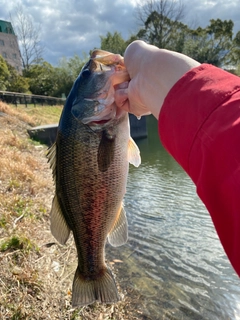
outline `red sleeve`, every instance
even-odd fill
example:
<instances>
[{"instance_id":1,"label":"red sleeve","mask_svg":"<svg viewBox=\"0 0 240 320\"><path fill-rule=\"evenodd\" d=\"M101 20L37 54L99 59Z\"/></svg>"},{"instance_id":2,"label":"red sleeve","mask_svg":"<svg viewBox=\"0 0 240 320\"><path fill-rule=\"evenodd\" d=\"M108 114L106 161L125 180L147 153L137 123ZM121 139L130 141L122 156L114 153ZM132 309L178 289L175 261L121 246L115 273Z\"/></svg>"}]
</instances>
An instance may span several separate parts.
<instances>
[{"instance_id":1,"label":"red sleeve","mask_svg":"<svg viewBox=\"0 0 240 320\"><path fill-rule=\"evenodd\" d=\"M164 146L188 174L196 185L197 192L210 214L222 244L228 257L240 277L240 78L211 65L203 64L185 74L174 86L166 97L159 116L159 132L161 140Z\"/></svg>"}]
</instances>

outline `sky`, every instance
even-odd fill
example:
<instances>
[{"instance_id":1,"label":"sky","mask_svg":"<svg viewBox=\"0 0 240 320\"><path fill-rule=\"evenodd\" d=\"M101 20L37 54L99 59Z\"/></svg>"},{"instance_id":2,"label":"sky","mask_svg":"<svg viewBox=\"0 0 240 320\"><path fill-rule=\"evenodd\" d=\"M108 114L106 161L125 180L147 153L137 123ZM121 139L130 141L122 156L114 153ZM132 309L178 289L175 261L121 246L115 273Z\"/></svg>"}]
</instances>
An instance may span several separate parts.
<instances>
[{"instance_id":1,"label":"sky","mask_svg":"<svg viewBox=\"0 0 240 320\"><path fill-rule=\"evenodd\" d=\"M24 0L18 1L0 0L0 19L9 21L11 12L13 15L17 2L21 5L25 13L31 16L35 24L41 27L40 39L44 50L43 58L54 66L58 64L60 58L65 57L69 58L76 54L82 57L84 52L88 55L90 50L100 47L100 36L106 36L107 32L113 33L116 31L121 33L122 37L126 40L138 30L138 22L136 18L136 14L137 0L33 0ZM204 28L208 25L210 19L232 20L234 23L234 32L240 31L240 0L181 0L185 7L184 23L196 27L200 26ZM142 5L145 0L139 0ZM180 0L171 0L177 3Z\"/></svg>"}]
</instances>

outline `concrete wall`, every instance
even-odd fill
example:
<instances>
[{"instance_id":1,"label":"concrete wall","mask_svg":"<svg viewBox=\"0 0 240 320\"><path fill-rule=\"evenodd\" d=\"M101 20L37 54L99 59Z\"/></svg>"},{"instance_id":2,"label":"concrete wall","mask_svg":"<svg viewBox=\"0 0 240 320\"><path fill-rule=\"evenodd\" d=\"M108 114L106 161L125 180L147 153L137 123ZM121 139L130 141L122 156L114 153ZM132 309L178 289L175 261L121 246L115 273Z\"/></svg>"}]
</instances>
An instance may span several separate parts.
<instances>
[{"instance_id":1,"label":"concrete wall","mask_svg":"<svg viewBox=\"0 0 240 320\"><path fill-rule=\"evenodd\" d=\"M138 139L147 137L147 133L146 116L140 118L142 119L137 119L137 117L131 114L129 114L130 125L130 129L131 137L134 139Z\"/></svg>"}]
</instances>

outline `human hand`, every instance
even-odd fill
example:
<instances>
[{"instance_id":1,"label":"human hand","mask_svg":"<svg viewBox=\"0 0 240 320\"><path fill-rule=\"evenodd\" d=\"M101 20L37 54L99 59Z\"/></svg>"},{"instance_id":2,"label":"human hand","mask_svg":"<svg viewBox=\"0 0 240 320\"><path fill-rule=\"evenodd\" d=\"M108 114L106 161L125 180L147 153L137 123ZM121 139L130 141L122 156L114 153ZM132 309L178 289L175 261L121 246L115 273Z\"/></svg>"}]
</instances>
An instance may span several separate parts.
<instances>
[{"instance_id":1,"label":"human hand","mask_svg":"<svg viewBox=\"0 0 240 320\"><path fill-rule=\"evenodd\" d=\"M168 93L173 86L186 72L201 64L196 61L182 54L175 52L157 48L142 41L138 40L131 43L127 48L124 57L124 62L131 79L130 82L121 84L116 87L115 94L115 101L117 106L129 112L139 116L152 113L157 119L158 117L163 103Z\"/></svg>"}]
</instances>

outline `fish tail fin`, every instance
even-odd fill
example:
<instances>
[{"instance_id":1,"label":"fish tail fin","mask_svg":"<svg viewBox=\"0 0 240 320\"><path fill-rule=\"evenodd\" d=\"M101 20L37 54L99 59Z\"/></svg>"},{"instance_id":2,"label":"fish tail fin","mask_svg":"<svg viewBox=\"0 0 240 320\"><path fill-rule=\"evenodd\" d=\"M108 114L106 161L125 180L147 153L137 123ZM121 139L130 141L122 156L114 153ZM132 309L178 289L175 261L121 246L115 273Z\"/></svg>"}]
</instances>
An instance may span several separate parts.
<instances>
[{"instance_id":1,"label":"fish tail fin","mask_svg":"<svg viewBox=\"0 0 240 320\"><path fill-rule=\"evenodd\" d=\"M76 307L88 305L93 303L96 301L103 303L109 304L117 302L120 300L117 289L116 284L111 271L107 266L103 271L101 275L94 279L87 278L89 279L84 278L79 271L79 268L76 270L73 282L72 299L72 307Z\"/></svg>"}]
</instances>

